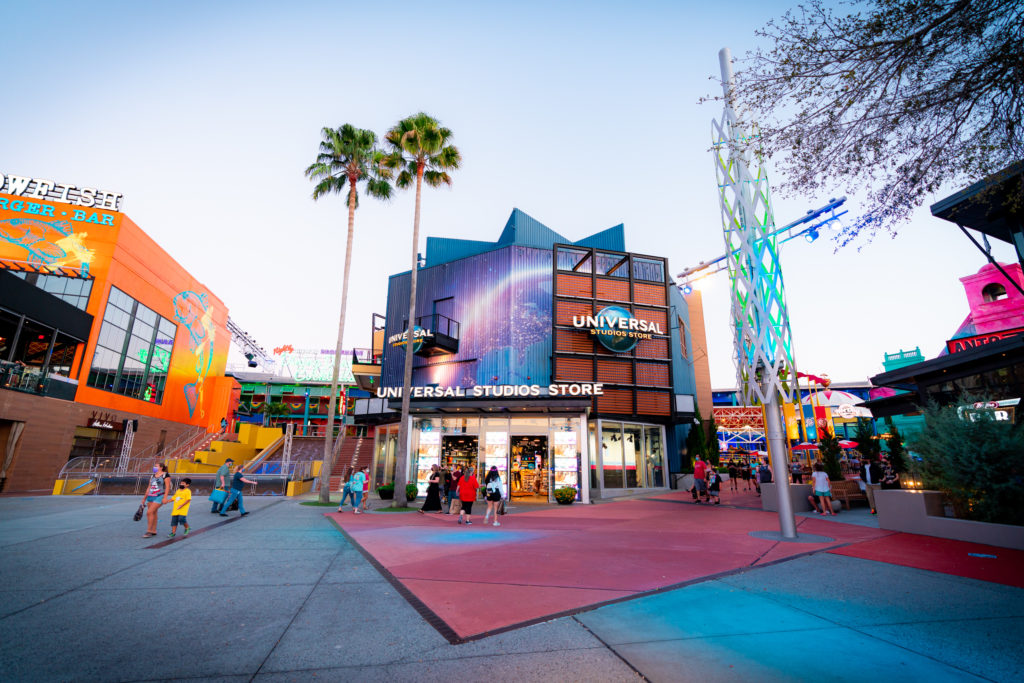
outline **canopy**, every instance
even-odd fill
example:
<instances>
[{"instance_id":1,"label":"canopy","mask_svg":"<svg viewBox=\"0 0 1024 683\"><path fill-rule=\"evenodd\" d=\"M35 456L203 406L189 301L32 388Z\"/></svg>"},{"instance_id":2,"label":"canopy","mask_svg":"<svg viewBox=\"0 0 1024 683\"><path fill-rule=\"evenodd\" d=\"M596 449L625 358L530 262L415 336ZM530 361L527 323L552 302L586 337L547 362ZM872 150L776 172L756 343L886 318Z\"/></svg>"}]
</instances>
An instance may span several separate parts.
<instances>
[{"instance_id":1,"label":"canopy","mask_svg":"<svg viewBox=\"0 0 1024 683\"><path fill-rule=\"evenodd\" d=\"M792 447L792 450L796 451L813 450L818 450L818 445L814 443L808 442L803 442Z\"/></svg>"}]
</instances>

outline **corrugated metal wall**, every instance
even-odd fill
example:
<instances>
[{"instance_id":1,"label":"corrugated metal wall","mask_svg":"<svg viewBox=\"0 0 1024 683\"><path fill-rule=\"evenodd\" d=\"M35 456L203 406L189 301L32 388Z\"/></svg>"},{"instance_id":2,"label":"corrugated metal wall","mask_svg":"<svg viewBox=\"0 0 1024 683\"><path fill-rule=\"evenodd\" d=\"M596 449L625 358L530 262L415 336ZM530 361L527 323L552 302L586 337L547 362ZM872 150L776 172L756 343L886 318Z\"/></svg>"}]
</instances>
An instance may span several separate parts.
<instances>
[{"instance_id":1,"label":"corrugated metal wall","mask_svg":"<svg viewBox=\"0 0 1024 683\"><path fill-rule=\"evenodd\" d=\"M414 357L413 385L468 386L491 384L548 384L550 380L552 287L552 254L550 250L511 246L420 270L417 285L417 317L432 314L436 301L452 297L451 304L442 304L461 325L459 352L430 358ZM401 333L408 311L409 272L389 279L385 338ZM385 346L381 378L381 386L401 386L404 348Z\"/></svg>"}]
</instances>

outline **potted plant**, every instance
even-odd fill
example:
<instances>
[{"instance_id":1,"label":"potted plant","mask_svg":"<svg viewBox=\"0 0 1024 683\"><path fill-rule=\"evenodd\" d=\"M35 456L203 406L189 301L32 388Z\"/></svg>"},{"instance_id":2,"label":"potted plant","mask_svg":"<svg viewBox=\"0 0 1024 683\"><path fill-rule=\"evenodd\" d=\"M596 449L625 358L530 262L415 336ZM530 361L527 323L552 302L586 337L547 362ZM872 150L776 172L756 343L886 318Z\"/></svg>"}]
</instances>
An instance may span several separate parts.
<instances>
[{"instance_id":1,"label":"potted plant","mask_svg":"<svg viewBox=\"0 0 1024 683\"><path fill-rule=\"evenodd\" d=\"M407 501L414 501L418 494L418 488L416 484L407 484L406 489L406 495Z\"/></svg>"},{"instance_id":2,"label":"potted plant","mask_svg":"<svg viewBox=\"0 0 1024 683\"><path fill-rule=\"evenodd\" d=\"M393 482L388 484L384 484L377 487L377 491L378 495L381 500L393 500L395 488Z\"/></svg>"},{"instance_id":3,"label":"potted plant","mask_svg":"<svg viewBox=\"0 0 1024 683\"><path fill-rule=\"evenodd\" d=\"M562 487L556 489L554 492L554 497L558 504L565 505L570 505L575 501L577 494L575 487Z\"/></svg>"}]
</instances>

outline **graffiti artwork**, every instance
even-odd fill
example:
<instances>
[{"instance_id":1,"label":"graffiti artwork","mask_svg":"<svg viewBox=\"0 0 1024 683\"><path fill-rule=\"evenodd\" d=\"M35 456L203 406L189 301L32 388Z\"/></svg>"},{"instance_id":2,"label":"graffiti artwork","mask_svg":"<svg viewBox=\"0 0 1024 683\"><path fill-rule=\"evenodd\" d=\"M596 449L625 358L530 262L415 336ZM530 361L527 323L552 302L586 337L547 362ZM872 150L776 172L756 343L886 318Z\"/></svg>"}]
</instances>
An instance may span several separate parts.
<instances>
[{"instance_id":1,"label":"graffiti artwork","mask_svg":"<svg viewBox=\"0 0 1024 683\"><path fill-rule=\"evenodd\" d=\"M204 382L212 367L213 361L215 329L212 319L212 310L209 306L207 295L189 291L184 291L177 294L173 299L175 319L187 329L190 348L195 358L196 381L185 384L184 391L190 417L194 416L196 408L200 407L200 416L203 416L202 403Z\"/></svg>"},{"instance_id":2,"label":"graffiti artwork","mask_svg":"<svg viewBox=\"0 0 1024 683\"><path fill-rule=\"evenodd\" d=\"M15 218L0 220L0 238L23 248L28 252L27 261L32 264L44 266L55 269L77 263L83 274L87 275L94 256L94 251L85 246L84 239L89 233L73 233L71 222L62 220L49 221Z\"/></svg>"}]
</instances>

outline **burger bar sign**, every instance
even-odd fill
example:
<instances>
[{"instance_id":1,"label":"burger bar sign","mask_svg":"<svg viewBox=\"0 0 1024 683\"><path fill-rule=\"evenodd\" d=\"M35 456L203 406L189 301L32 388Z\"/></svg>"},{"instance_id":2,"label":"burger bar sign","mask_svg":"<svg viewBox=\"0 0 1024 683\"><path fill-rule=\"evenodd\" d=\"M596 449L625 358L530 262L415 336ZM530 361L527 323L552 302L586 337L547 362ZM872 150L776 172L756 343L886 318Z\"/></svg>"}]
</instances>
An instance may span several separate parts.
<instances>
[{"instance_id":1,"label":"burger bar sign","mask_svg":"<svg viewBox=\"0 0 1024 683\"><path fill-rule=\"evenodd\" d=\"M609 306L598 312L596 316L573 315L573 326L580 329L588 329L605 348L617 353L629 352L643 339L652 339L654 334L661 335L665 334L659 324L635 318L627 309L619 306Z\"/></svg>"}]
</instances>

